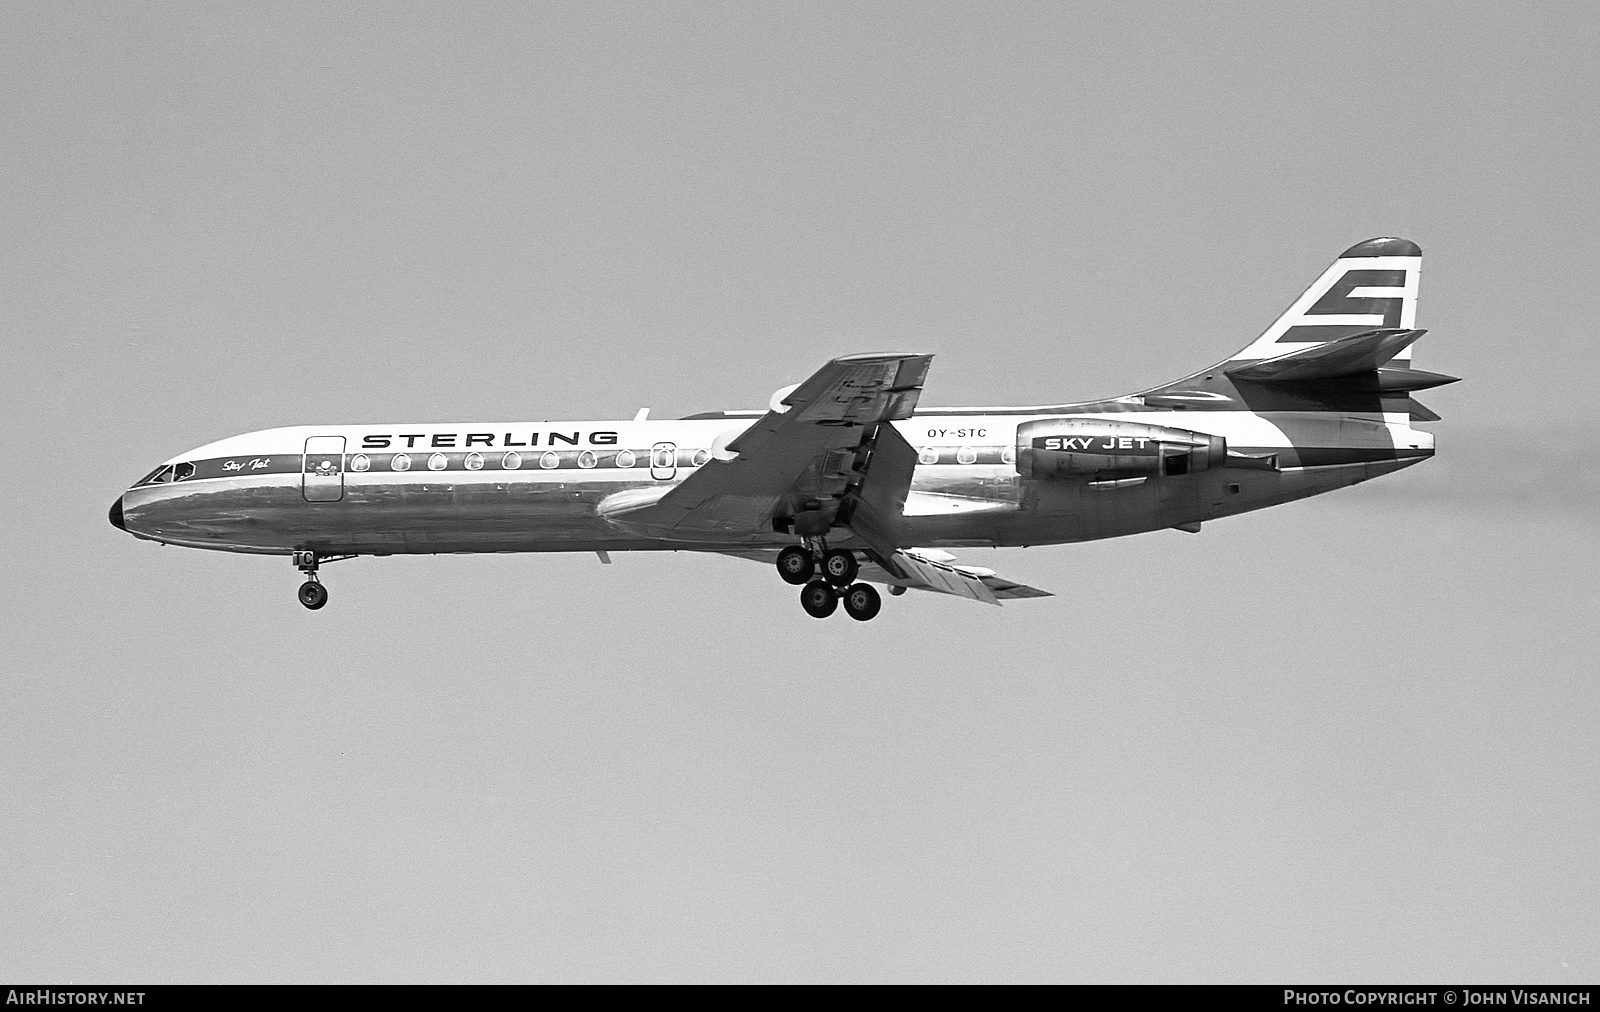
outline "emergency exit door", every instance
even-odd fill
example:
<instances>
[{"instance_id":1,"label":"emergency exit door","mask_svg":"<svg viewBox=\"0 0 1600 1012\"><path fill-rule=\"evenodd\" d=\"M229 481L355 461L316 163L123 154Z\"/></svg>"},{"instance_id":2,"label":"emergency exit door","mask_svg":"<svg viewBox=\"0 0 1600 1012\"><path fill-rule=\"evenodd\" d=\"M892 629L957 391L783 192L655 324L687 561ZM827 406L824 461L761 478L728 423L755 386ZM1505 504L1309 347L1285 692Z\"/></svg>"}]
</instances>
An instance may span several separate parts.
<instances>
[{"instance_id":1,"label":"emergency exit door","mask_svg":"<svg viewBox=\"0 0 1600 1012\"><path fill-rule=\"evenodd\" d=\"M341 436L316 436L306 439L302 471L302 487L304 500L311 502L332 502L341 500L344 492L344 454L345 438Z\"/></svg>"}]
</instances>

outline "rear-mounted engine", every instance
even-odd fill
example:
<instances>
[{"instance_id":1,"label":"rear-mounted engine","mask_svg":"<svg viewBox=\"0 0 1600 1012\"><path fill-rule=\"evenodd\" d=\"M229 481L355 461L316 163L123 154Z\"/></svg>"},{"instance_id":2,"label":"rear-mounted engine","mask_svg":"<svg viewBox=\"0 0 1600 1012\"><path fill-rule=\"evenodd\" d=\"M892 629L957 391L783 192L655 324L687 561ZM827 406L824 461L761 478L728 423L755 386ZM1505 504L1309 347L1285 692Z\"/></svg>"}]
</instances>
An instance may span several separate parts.
<instances>
[{"instance_id":1,"label":"rear-mounted engine","mask_svg":"<svg viewBox=\"0 0 1600 1012\"><path fill-rule=\"evenodd\" d=\"M1103 479L1128 476L1182 475L1225 465L1228 444L1222 437L1162 426L1102 419L1071 418L1038 420L1020 425L1017 432L1017 469L1022 476L1040 479L1082 477Z\"/></svg>"}]
</instances>

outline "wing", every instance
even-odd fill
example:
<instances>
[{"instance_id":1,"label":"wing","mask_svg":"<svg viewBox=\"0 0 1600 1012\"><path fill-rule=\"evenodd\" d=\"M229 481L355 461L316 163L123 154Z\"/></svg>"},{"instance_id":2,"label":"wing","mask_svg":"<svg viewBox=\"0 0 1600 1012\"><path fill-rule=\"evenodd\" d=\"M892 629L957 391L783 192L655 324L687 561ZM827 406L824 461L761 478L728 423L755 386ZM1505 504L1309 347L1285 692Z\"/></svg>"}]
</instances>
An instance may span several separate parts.
<instances>
[{"instance_id":1,"label":"wing","mask_svg":"<svg viewBox=\"0 0 1600 1012\"><path fill-rule=\"evenodd\" d=\"M968 598L999 606L1001 600L1054 596L1050 592L1017 583L998 576L988 568L958 565L952 556L940 551L927 549L903 549L890 556L874 558L871 565L863 567L863 579Z\"/></svg>"},{"instance_id":2,"label":"wing","mask_svg":"<svg viewBox=\"0 0 1600 1012\"><path fill-rule=\"evenodd\" d=\"M662 495L649 488L620 494L600 503L600 513L616 525L647 536L684 540L771 542L777 533L823 534L836 525L850 525L866 543L893 552L901 506L908 491L916 456L889 422L911 416L932 358L928 355L857 355L830 361L730 444L720 456Z\"/></svg>"},{"instance_id":3,"label":"wing","mask_svg":"<svg viewBox=\"0 0 1600 1012\"><path fill-rule=\"evenodd\" d=\"M1051 592L1020 584L999 576L988 568L960 565L947 553L932 549L903 549L886 556L873 552L870 562L861 565L859 579L869 582L946 594L997 605L1003 601L1054 596ZM776 551L735 551L722 553L771 565L776 557Z\"/></svg>"}]
</instances>

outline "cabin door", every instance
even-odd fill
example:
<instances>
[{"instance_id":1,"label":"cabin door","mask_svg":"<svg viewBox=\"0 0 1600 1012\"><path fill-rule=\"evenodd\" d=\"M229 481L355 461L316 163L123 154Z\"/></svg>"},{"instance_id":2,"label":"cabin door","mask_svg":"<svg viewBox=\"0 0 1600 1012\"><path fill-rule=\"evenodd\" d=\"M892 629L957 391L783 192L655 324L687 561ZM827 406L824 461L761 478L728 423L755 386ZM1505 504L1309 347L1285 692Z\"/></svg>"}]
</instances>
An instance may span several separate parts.
<instances>
[{"instance_id":1,"label":"cabin door","mask_svg":"<svg viewBox=\"0 0 1600 1012\"><path fill-rule=\"evenodd\" d=\"M662 480L669 480L675 477L676 467L676 448L674 443L668 442L658 442L653 445L651 456L651 475L653 479Z\"/></svg>"},{"instance_id":2,"label":"cabin door","mask_svg":"<svg viewBox=\"0 0 1600 1012\"><path fill-rule=\"evenodd\" d=\"M302 487L304 499L310 502L332 502L341 500L344 493L344 454L345 438L341 436L316 436L306 439L302 471Z\"/></svg>"}]
</instances>

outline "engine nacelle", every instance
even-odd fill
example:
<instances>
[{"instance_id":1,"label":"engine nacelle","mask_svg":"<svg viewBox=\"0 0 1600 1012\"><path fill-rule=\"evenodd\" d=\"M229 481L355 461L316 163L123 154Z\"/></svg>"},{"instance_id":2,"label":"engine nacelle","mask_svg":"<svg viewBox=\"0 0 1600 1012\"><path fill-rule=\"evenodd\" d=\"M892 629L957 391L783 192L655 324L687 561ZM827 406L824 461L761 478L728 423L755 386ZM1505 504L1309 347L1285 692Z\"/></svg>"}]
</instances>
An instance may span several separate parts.
<instances>
[{"instance_id":1,"label":"engine nacelle","mask_svg":"<svg viewBox=\"0 0 1600 1012\"><path fill-rule=\"evenodd\" d=\"M1225 465L1228 445L1223 437L1156 425L1098 418L1042 419L1019 426L1017 432L1017 469L1022 476L1040 479L1098 476L1102 478L1186 474Z\"/></svg>"}]
</instances>

